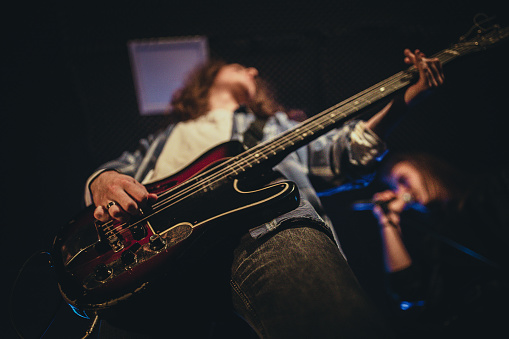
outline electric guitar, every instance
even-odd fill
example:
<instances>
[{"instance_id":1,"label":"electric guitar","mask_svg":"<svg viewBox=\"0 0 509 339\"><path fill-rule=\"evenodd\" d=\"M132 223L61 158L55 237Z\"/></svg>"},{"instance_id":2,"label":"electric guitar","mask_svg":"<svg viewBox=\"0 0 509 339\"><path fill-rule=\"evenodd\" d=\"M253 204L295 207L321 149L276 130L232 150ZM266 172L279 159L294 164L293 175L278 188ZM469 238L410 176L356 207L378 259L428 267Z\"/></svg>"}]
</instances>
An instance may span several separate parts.
<instances>
[{"instance_id":1,"label":"electric guitar","mask_svg":"<svg viewBox=\"0 0 509 339\"><path fill-rule=\"evenodd\" d=\"M276 137L246 150L237 142L228 142L209 151L177 174L146 186L148 191L158 194L159 200L127 223L112 221L101 223L93 218L93 206L84 210L60 230L54 240L52 252L60 291L67 303L84 313L88 311L96 312L114 306L149 287L152 281L163 275L198 237L205 232L225 232L224 225L231 224L248 216L251 225L260 224L298 206L299 196L297 186L291 181L271 181L271 169L287 155L357 115L361 110L405 87L418 75L416 68L412 66L314 116ZM465 38L434 55L444 64L464 55L485 49L509 36L509 28L492 27L469 39Z\"/></svg>"}]
</instances>

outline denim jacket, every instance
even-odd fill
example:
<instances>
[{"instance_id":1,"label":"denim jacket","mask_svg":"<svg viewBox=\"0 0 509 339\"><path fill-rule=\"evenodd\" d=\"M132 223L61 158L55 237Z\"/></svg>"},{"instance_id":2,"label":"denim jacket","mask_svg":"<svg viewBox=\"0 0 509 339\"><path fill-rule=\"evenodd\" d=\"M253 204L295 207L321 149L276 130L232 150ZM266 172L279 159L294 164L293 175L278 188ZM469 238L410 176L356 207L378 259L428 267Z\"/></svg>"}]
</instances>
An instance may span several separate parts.
<instances>
[{"instance_id":1,"label":"denim jacket","mask_svg":"<svg viewBox=\"0 0 509 339\"><path fill-rule=\"evenodd\" d=\"M275 168L287 178L297 184L301 198L301 203L298 208L283 215L268 223L251 230L252 236L257 237L261 236L276 228L285 221L296 217L307 219L312 222L330 225L316 192L311 183L310 176L319 177L335 185L347 184L356 186L368 183L378 159L385 152L386 146L373 132L366 128L363 121L351 121L341 127L329 132L287 156ZM89 178L85 192L85 201L87 205L92 204L92 198L88 188L91 181L104 170L114 170L131 176L143 183L155 166L158 158L175 125L170 124L167 128L158 133L140 141L139 146L134 152L125 152L118 158L104 164ZM279 112L268 119L263 129L264 134L263 141L275 137L298 123L289 119L285 113ZM236 112L234 115L232 139L242 141L244 132L256 118L252 113Z\"/></svg>"}]
</instances>

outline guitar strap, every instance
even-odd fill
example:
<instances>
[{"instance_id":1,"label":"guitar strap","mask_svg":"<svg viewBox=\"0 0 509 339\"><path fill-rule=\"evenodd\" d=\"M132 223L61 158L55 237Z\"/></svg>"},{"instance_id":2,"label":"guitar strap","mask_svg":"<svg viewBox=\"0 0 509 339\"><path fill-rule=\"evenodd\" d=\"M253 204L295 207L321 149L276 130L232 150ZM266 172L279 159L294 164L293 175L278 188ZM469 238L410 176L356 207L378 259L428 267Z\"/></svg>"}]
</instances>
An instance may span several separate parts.
<instances>
[{"instance_id":1,"label":"guitar strap","mask_svg":"<svg viewBox=\"0 0 509 339\"><path fill-rule=\"evenodd\" d=\"M267 120L267 118L256 117L256 118L244 133L243 136L243 143L246 148L250 148L258 144L263 138L263 128Z\"/></svg>"}]
</instances>

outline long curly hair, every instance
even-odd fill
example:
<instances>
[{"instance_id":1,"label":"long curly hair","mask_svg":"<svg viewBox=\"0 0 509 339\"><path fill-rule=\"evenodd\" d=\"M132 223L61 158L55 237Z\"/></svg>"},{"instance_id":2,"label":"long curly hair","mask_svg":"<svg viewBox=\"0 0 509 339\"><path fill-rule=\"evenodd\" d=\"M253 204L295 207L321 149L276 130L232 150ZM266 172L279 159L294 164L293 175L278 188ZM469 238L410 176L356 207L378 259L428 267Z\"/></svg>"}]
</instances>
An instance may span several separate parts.
<instances>
[{"instance_id":1,"label":"long curly hair","mask_svg":"<svg viewBox=\"0 0 509 339\"><path fill-rule=\"evenodd\" d=\"M227 65L226 61L216 59L207 62L194 69L189 75L183 85L172 97L169 108L170 119L175 122L190 120L195 119L205 114L209 109L208 98L209 100L209 91L218 73L223 66ZM246 107L259 117L268 117L279 111L283 111L282 105L278 103L273 92L267 82L259 77L255 78L257 89L255 97Z\"/></svg>"}]
</instances>

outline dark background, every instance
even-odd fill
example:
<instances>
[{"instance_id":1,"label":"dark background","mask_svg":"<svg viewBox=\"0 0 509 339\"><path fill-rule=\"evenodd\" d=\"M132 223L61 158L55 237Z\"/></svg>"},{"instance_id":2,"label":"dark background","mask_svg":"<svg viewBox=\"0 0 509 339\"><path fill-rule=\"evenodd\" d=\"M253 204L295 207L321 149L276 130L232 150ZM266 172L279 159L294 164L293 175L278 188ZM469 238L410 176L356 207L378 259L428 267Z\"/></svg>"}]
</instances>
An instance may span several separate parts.
<instances>
[{"instance_id":1,"label":"dark background","mask_svg":"<svg viewBox=\"0 0 509 339\"><path fill-rule=\"evenodd\" d=\"M507 27L509 18L500 1L431 0L427 1L234 1L210 2L192 1L53 1L34 3L19 2L3 11L2 114L3 183L2 248L4 289L2 299L7 301L14 280L23 263L35 252L49 250L56 231L80 210L84 181L98 165L136 147L138 140L161 127L168 119L163 116L141 117L138 113L126 42L135 39L204 35L208 38L211 55L257 67L261 75L274 85L281 102L289 109L301 109L311 116L404 69L403 48L419 48L431 55L447 47L470 29L477 12L496 17L495 22ZM507 147L505 109L509 71L507 43L496 48L459 59L445 68L447 83L419 107L411 110L390 138L389 145L396 151L425 150L446 158L465 169L479 171L506 163ZM377 187L369 187L365 190L325 197L324 202L335 224L350 262L360 281L383 310L384 300L381 291L381 262L376 227L369 212L353 212L348 208L352 200L369 196ZM15 321L28 338L38 337L49 323L60 299L47 256L39 255L26 265L13 294ZM83 336L87 321L73 315L65 304L59 310L46 338L77 338ZM6 322L1 337L15 337L12 330Z\"/></svg>"}]
</instances>

